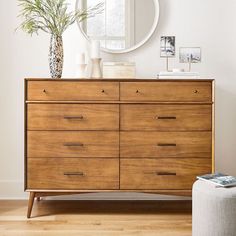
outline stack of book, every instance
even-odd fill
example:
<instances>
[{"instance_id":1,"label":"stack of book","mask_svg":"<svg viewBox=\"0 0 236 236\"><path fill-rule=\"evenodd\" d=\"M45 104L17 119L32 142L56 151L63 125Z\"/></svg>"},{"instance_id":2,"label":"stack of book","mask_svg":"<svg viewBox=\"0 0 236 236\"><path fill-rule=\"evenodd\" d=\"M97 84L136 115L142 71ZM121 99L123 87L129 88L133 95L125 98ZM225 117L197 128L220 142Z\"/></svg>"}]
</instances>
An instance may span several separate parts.
<instances>
[{"instance_id":1,"label":"stack of book","mask_svg":"<svg viewBox=\"0 0 236 236\"><path fill-rule=\"evenodd\" d=\"M198 79L199 77L199 73L195 72L160 72L157 77L159 79Z\"/></svg>"},{"instance_id":2,"label":"stack of book","mask_svg":"<svg viewBox=\"0 0 236 236\"><path fill-rule=\"evenodd\" d=\"M201 176L198 176L197 179L202 180L207 182L212 183L220 187L231 187L236 186L236 177L223 174L219 173L214 173L216 174L209 174Z\"/></svg>"}]
</instances>

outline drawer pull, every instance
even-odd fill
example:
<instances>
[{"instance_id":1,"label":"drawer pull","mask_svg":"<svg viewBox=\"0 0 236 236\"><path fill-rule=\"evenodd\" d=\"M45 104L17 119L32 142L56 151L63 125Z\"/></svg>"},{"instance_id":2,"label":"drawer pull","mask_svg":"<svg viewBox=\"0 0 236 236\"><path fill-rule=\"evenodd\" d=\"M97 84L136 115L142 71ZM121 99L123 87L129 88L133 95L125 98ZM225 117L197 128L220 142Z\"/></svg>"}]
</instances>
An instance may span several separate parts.
<instances>
[{"instance_id":1,"label":"drawer pull","mask_svg":"<svg viewBox=\"0 0 236 236\"><path fill-rule=\"evenodd\" d=\"M162 147L176 147L177 145L173 143L165 143L167 144L162 143L158 143L157 146Z\"/></svg>"},{"instance_id":2,"label":"drawer pull","mask_svg":"<svg viewBox=\"0 0 236 236\"><path fill-rule=\"evenodd\" d=\"M197 90L195 90L194 93L196 94L200 91Z\"/></svg>"},{"instance_id":3,"label":"drawer pull","mask_svg":"<svg viewBox=\"0 0 236 236\"><path fill-rule=\"evenodd\" d=\"M82 147L85 145L81 143L64 143L63 146L68 147Z\"/></svg>"},{"instance_id":4,"label":"drawer pull","mask_svg":"<svg viewBox=\"0 0 236 236\"><path fill-rule=\"evenodd\" d=\"M46 90L44 88L43 93L46 93Z\"/></svg>"},{"instance_id":5,"label":"drawer pull","mask_svg":"<svg viewBox=\"0 0 236 236\"><path fill-rule=\"evenodd\" d=\"M156 116L156 119L163 120L174 120L177 118L174 116Z\"/></svg>"},{"instance_id":6,"label":"drawer pull","mask_svg":"<svg viewBox=\"0 0 236 236\"><path fill-rule=\"evenodd\" d=\"M104 89L100 92L105 93L105 90Z\"/></svg>"},{"instance_id":7,"label":"drawer pull","mask_svg":"<svg viewBox=\"0 0 236 236\"><path fill-rule=\"evenodd\" d=\"M67 176L84 176L86 175L82 172L64 172L64 175Z\"/></svg>"},{"instance_id":8,"label":"drawer pull","mask_svg":"<svg viewBox=\"0 0 236 236\"><path fill-rule=\"evenodd\" d=\"M139 93L139 90L136 90L136 93Z\"/></svg>"},{"instance_id":9,"label":"drawer pull","mask_svg":"<svg viewBox=\"0 0 236 236\"><path fill-rule=\"evenodd\" d=\"M156 175L161 176L176 176L177 174L173 172L156 172Z\"/></svg>"},{"instance_id":10,"label":"drawer pull","mask_svg":"<svg viewBox=\"0 0 236 236\"><path fill-rule=\"evenodd\" d=\"M71 120L82 120L85 118L82 116L65 116L64 119Z\"/></svg>"}]
</instances>

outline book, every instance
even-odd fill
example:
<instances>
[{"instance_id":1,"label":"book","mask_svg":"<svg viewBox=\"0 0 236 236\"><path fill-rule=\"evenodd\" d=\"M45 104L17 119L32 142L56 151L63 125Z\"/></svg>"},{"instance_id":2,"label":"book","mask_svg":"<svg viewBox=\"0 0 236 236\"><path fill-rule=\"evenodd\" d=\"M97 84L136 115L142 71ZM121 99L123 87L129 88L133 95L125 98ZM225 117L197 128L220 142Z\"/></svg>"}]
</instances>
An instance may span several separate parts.
<instances>
[{"instance_id":1,"label":"book","mask_svg":"<svg viewBox=\"0 0 236 236\"><path fill-rule=\"evenodd\" d=\"M199 74L196 72L160 72L157 77L157 78L162 79L197 79L199 78Z\"/></svg>"},{"instance_id":2,"label":"book","mask_svg":"<svg viewBox=\"0 0 236 236\"><path fill-rule=\"evenodd\" d=\"M199 79L199 76L158 76L158 79Z\"/></svg>"},{"instance_id":3,"label":"book","mask_svg":"<svg viewBox=\"0 0 236 236\"><path fill-rule=\"evenodd\" d=\"M197 176L197 179L205 181L210 182L218 186L225 187L231 187L236 186L236 177L227 175L220 173L217 173L213 174L208 174L201 176Z\"/></svg>"}]
</instances>

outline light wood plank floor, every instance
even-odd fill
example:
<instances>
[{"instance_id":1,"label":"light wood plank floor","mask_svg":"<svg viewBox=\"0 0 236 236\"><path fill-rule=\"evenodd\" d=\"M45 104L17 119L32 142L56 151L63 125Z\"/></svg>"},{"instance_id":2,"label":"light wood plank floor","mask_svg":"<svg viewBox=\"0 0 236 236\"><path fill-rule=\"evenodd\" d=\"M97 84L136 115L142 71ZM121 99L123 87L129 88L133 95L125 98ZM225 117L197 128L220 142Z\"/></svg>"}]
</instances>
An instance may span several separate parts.
<instances>
[{"instance_id":1,"label":"light wood plank floor","mask_svg":"<svg viewBox=\"0 0 236 236\"><path fill-rule=\"evenodd\" d=\"M129 236L191 236L191 201L55 201L43 200L39 202L35 202L31 219L26 219L27 201L0 201L0 235L3 236L78 236L118 236L122 235Z\"/></svg>"}]
</instances>

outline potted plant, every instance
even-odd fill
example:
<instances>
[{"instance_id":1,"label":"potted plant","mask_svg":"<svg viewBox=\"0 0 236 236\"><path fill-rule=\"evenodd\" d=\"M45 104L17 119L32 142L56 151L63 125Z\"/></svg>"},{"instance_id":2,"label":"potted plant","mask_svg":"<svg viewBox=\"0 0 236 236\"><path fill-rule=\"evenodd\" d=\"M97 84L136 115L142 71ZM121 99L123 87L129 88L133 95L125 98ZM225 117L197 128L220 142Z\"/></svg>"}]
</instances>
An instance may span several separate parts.
<instances>
[{"instance_id":1,"label":"potted plant","mask_svg":"<svg viewBox=\"0 0 236 236\"><path fill-rule=\"evenodd\" d=\"M31 35L35 33L38 34L39 31L43 31L47 33L51 34L50 46L49 53L49 61L50 73L52 78L61 78L62 74L63 66L63 42L62 35L66 29L76 21L81 22L86 19L94 16L102 12L104 3L101 2L93 7L81 10L77 10L72 12L68 12L68 7L67 0L18 0L21 8L20 17L22 17L23 21L20 26L22 30Z\"/></svg>"}]
</instances>

